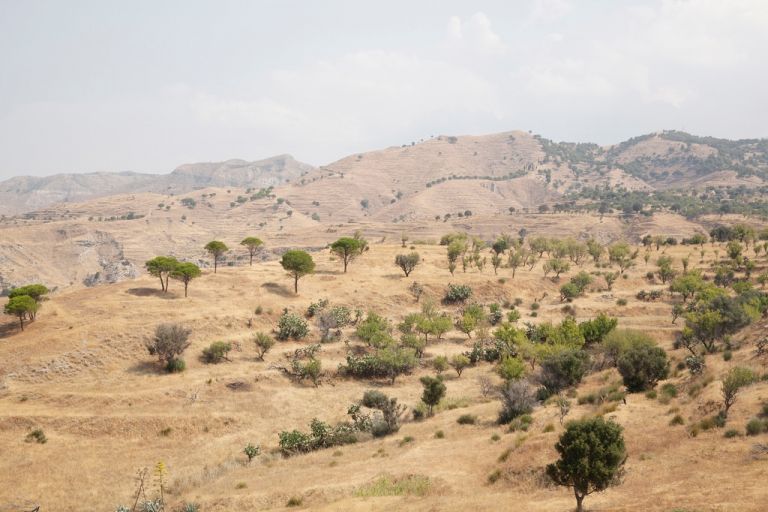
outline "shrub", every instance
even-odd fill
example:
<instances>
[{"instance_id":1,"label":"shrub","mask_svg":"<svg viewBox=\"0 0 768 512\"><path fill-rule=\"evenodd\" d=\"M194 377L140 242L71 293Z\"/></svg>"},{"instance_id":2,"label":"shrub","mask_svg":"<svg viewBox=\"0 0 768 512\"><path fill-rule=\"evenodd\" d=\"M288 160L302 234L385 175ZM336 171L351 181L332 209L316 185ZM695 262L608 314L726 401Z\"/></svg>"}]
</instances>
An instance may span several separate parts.
<instances>
[{"instance_id":1,"label":"shrub","mask_svg":"<svg viewBox=\"0 0 768 512\"><path fill-rule=\"evenodd\" d=\"M471 364L470 359L465 355L461 354L457 354L452 357L449 364L457 372L457 376L460 377L465 368L469 367Z\"/></svg>"},{"instance_id":2,"label":"shrub","mask_svg":"<svg viewBox=\"0 0 768 512\"><path fill-rule=\"evenodd\" d=\"M369 390L364 393L361 403L363 406L380 411L382 417L371 420L371 432L374 437L382 437L396 432L400 429L401 419L407 408L403 404L398 404L396 398L390 398L382 392L374 390Z\"/></svg>"},{"instance_id":3,"label":"shrub","mask_svg":"<svg viewBox=\"0 0 768 512\"><path fill-rule=\"evenodd\" d=\"M180 358L174 358L176 359L169 360L165 368L168 373L180 373L186 370L186 364L184 360Z\"/></svg>"},{"instance_id":4,"label":"shrub","mask_svg":"<svg viewBox=\"0 0 768 512\"><path fill-rule=\"evenodd\" d=\"M305 337L309 334L309 326L305 320L296 314L286 312L281 315L278 321L277 335L276 336L278 340L284 341L290 339L299 340Z\"/></svg>"},{"instance_id":5,"label":"shrub","mask_svg":"<svg viewBox=\"0 0 768 512\"><path fill-rule=\"evenodd\" d=\"M328 299L320 299L319 301L313 302L308 306L306 316L310 318L314 317L316 315L321 311L327 307L329 303Z\"/></svg>"},{"instance_id":6,"label":"shrub","mask_svg":"<svg viewBox=\"0 0 768 512\"><path fill-rule=\"evenodd\" d=\"M584 350L564 350L547 357L541 361L541 373L540 377L541 383L549 391L553 394L557 393L563 389L580 383L589 368L590 360L589 356Z\"/></svg>"},{"instance_id":7,"label":"shrub","mask_svg":"<svg viewBox=\"0 0 768 512\"><path fill-rule=\"evenodd\" d=\"M462 415L458 417L457 422L458 424L465 425L472 425L476 424L477 418L477 417L471 414L462 414Z\"/></svg>"},{"instance_id":8,"label":"shrub","mask_svg":"<svg viewBox=\"0 0 768 512\"><path fill-rule=\"evenodd\" d=\"M723 360L726 361L726 362L731 360L732 358L732 351L728 349L726 349L723 353Z\"/></svg>"},{"instance_id":9,"label":"shrub","mask_svg":"<svg viewBox=\"0 0 768 512\"><path fill-rule=\"evenodd\" d=\"M471 287L464 285L459 285L449 284L446 291L443 301L448 304L460 302L463 302L469 299L472 293Z\"/></svg>"},{"instance_id":10,"label":"shrub","mask_svg":"<svg viewBox=\"0 0 768 512\"><path fill-rule=\"evenodd\" d=\"M625 306L627 305L627 301L625 298L621 298L617 300L616 303L619 306Z\"/></svg>"},{"instance_id":11,"label":"shrub","mask_svg":"<svg viewBox=\"0 0 768 512\"><path fill-rule=\"evenodd\" d=\"M739 436L742 434L736 429L730 429L725 431L724 436L726 438L734 438Z\"/></svg>"},{"instance_id":12,"label":"shrub","mask_svg":"<svg viewBox=\"0 0 768 512\"><path fill-rule=\"evenodd\" d=\"M533 422L533 417L529 414L525 414L516 418L510 422L509 430L513 432L516 431L522 431L527 432Z\"/></svg>"},{"instance_id":13,"label":"shrub","mask_svg":"<svg viewBox=\"0 0 768 512\"><path fill-rule=\"evenodd\" d=\"M412 252L408 254L401 254L397 255L395 259L395 263L404 273L407 278L419 263L420 259L419 254L415 252Z\"/></svg>"},{"instance_id":14,"label":"shrub","mask_svg":"<svg viewBox=\"0 0 768 512\"><path fill-rule=\"evenodd\" d=\"M37 428L28 433L25 439L27 443L28 442L35 442L39 444L43 444L47 443L47 437L42 429Z\"/></svg>"},{"instance_id":15,"label":"shrub","mask_svg":"<svg viewBox=\"0 0 768 512\"><path fill-rule=\"evenodd\" d=\"M253 340L256 347L257 352L257 356L259 360L263 361L266 354L270 349L274 346L275 342L273 338L267 334L262 332L254 334Z\"/></svg>"},{"instance_id":16,"label":"shrub","mask_svg":"<svg viewBox=\"0 0 768 512\"><path fill-rule=\"evenodd\" d=\"M746 434L749 436L755 436L760 434L765 431L768 426L763 421L758 418L751 418L746 425Z\"/></svg>"},{"instance_id":17,"label":"shrub","mask_svg":"<svg viewBox=\"0 0 768 512\"><path fill-rule=\"evenodd\" d=\"M393 384L398 375L409 372L417 364L417 360L414 350L410 348L386 347L373 354L359 356L355 356L351 354L347 354L347 365L340 367L341 372L348 375L359 378L365 378L388 377Z\"/></svg>"},{"instance_id":18,"label":"shrub","mask_svg":"<svg viewBox=\"0 0 768 512\"><path fill-rule=\"evenodd\" d=\"M655 345L654 340L647 334L639 330L625 329L616 329L609 332L602 341L600 348L604 358L609 365L616 366L621 355L632 348L646 346L651 347Z\"/></svg>"},{"instance_id":19,"label":"shrub","mask_svg":"<svg viewBox=\"0 0 768 512\"><path fill-rule=\"evenodd\" d=\"M507 356L500 361L496 369L497 373L504 379L508 381L516 380L522 378L525 373L526 367L522 360L518 357L513 357Z\"/></svg>"},{"instance_id":20,"label":"shrub","mask_svg":"<svg viewBox=\"0 0 768 512\"><path fill-rule=\"evenodd\" d=\"M679 414L677 414L670 420L669 425L672 426L682 425L684 424L684 420L682 416Z\"/></svg>"},{"instance_id":21,"label":"shrub","mask_svg":"<svg viewBox=\"0 0 768 512\"><path fill-rule=\"evenodd\" d=\"M424 389L421 398L428 408L428 415L432 416L434 407L436 406L445 395L446 387L441 378L436 378L427 376L423 376L420 380Z\"/></svg>"},{"instance_id":22,"label":"shrub","mask_svg":"<svg viewBox=\"0 0 768 512\"><path fill-rule=\"evenodd\" d=\"M523 380L509 381L501 391L500 396L502 403L502 408L499 414L498 422L502 424L508 423L518 417L522 415L530 413L536 403L535 391L529 383Z\"/></svg>"},{"instance_id":23,"label":"shrub","mask_svg":"<svg viewBox=\"0 0 768 512\"><path fill-rule=\"evenodd\" d=\"M211 363L216 364L227 358L227 354L231 351L232 345L228 342L218 341L212 343L202 351L203 360L207 363Z\"/></svg>"},{"instance_id":24,"label":"shrub","mask_svg":"<svg viewBox=\"0 0 768 512\"><path fill-rule=\"evenodd\" d=\"M371 311L367 315L365 319L357 325L356 335L370 346L379 347L388 344L391 340L390 333L392 329L390 322L385 318Z\"/></svg>"},{"instance_id":25,"label":"shrub","mask_svg":"<svg viewBox=\"0 0 768 512\"><path fill-rule=\"evenodd\" d=\"M602 342L606 337L610 333L615 329L618 323L618 319L614 317L610 317L607 315L602 313L591 320L579 323L579 329L585 341L586 346Z\"/></svg>"},{"instance_id":26,"label":"shrub","mask_svg":"<svg viewBox=\"0 0 768 512\"><path fill-rule=\"evenodd\" d=\"M629 392L642 391L653 387L658 381L667 377L669 369L666 352L660 347L651 347L646 345L633 347L622 353L617 362L617 367Z\"/></svg>"},{"instance_id":27,"label":"shrub","mask_svg":"<svg viewBox=\"0 0 768 512\"><path fill-rule=\"evenodd\" d=\"M243 452L248 459L248 463L250 464L253 458L257 457L261 452L259 445L253 445L252 443L248 443L244 448Z\"/></svg>"},{"instance_id":28,"label":"shrub","mask_svg":"<svg viewBox=\"0 0 768 512\"><path fill-rule=\"evenodd\" d=\"M176 360L190 344L188 340L191 331L178 324L159 324L155 330L154 337L144 344L150 355L156 355L161 363L170 371L172 361Z\"/></svg>"},{"instance_id":29,"label":"shrub","mask_svg":"<svg viewBox=\"0 0 768 512\"><path fill-rule=\"evenodd\" d=\"M303 503L303 498L299 497L293 496L286 502L286 506L289 507L298 507L302 505Z\"/></svg>"},{"instance_id":30,"label":"shrub","mask_svg":"<svg viewBox=\"0 0 768 512\"><path fill-rule=\"evenodd\" d=\"M751 369L737 366L730 369L723 380L722 385L722 392L724 409L723 410L725 416L733 404L740 389L753 383L757 380L757 375Z\"/></svg>"},{"instance_id":31,"label":"shrub","mask_svg":"<svg viewBox=\"0 0 768 512\"><path fill-rule=\"evenodd\" d=\"M439 430L435 432L434 437L437 439L444 439L445 435L443 431L441 430Z\"/></svg>"},{"instance_id":32,"label":"shrub","mask_svg":"<svg viewBox=\"0 0 768 512\"><path fill-rule=\"evenodd\" d=\"M432 362L432 365L437 374L440 375L449 368L449 364L447 356L436 356Z\"/></svg>"}]
</instances>

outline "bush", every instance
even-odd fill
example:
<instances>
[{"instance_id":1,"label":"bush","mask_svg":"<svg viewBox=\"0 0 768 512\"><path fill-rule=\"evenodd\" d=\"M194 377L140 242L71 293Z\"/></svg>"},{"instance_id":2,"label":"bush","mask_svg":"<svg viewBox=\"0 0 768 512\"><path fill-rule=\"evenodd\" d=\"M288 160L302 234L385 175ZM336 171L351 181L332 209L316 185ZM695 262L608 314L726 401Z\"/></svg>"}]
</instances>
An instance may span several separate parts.
<instances>
[{"instance_id":1,"label":"bush","mask_svg":"<svg viewBox=\"0 0 768 512\"><path fill-rule=\"evenodd\" d=\"M444 297L443 301L448 304L460 302L463 302L469 299L472 293L471 287L464 285L459 285L449 284Z\"/></svg>"},{"instance_id":2,"label":"bush","mask_svg":"<svg viewBox=\"0 0 768 512\"><path fill-rule=\"evenodd\" d=\"M26 442L35 442L39 444L43 444L47 443L47 438L43 430L38 428L33 430L27 434L26 439L25 437Z\"/></svg>"},{"instance_id":3,"label":"bush","mask_svg":"<svg viewBox=\"0 0 768 512\"><path fill-rule=\"evenodd\" d=\"M305 320L296 314L286 312L281 315L278 321L277 335L276 336L278 340L284 341L290 339L299 340L305 337L309 334L309 326Z\"/></svg>"},{"instance_id":4,"label":"bush","mask_svg":"<svg viewBox=\"0 0 768 512\"><path fill-rule=\"evenodd\" d=\"M501 391L500 396L502 403L502 409L499 414L498 423L505 424L520 416L532 412L533 407L536 403L535 391L528 382L521 380L517 380L508 382Z\"/></svg>"},{"instance_id":5,"label":"bush","mask_svg":"<svg viewBox=\"0 0 768 512\"><path fill-rule=\"evenodd\" d=\"M180 373L186 370L186 364L184 360L180 358L174 358L176 359L169 360L165 368L168 373Z\"/></svg>"},{"instance_id":6,"label":"bush","mask_svg":"<svg viewBox=\"0 0 768 512\"><path fill-rule=\"evenodd\" d=\"M679 414L677 414L670 420L669 425L672 426L683 425L684 421L683 417Z\"/></svg>"},{"instance_id":7,"label":"bush","mask_svg":"<svg viewBox=\"0 0 768 512\"><path fill-rule=\"evenodd\" d=\"M669 370L669 366L666 353L661 347L651 347L646 345L633 347L624 352L617 361L617 367L629 392L643 391L653 387L658 381L667 377Z\"/></svg>"},{"instance_id":8,"label":"bush","mask_svg":"<svg viewBox=\"0 0 768 512\"><path fill-rule=\"evenodd\" d=\"M377 410L381 413L380 417L371 419L371 432L374 437L382 437L396 432L400 429L401 419L407 409L405 405L398 404L396 398L390 398L382 392L375 390L369 390L364 393L361 404L366 407Z\"/></svg>"},{"instance_id":9,"label":"bush","mask_svg":"<svg viewBox=\"0 0 768 512\"><path fill-rule=\"evenodd\" d=\"M204 348L202 352L203 360L207 363L216 364L227 358L227 354L231 351L232 347L230 342L217 341L212 343L209 347Z\"/></svg>"},{"instance_id":10,"label":"bush","mask_svg":"<svg viewBox=\"0 0 768 512\"><path fill-rule=\"evenodd\" d=\"M746 434L749 436L756 436L767 430L768 425L764 424L766 423L758 418L751 418L746 425Z\"/></svg>"},{"instance_id":11,"label":"bush","mask_svg":"<svg viewBox=\"0 0 768 512\"><path fill-rule=\"evenodd\" d=\"M564 350L547 357L541 361L541 371L540 380L542 385L553 394L557 393L563 389L580 383L589 368L590 358L588 354L582 350Z\"/></svg>"},{"instance_id":12,"label":"bush","mask_svg":"<svg viewBox=\"0 0 768 512\"><path fill-rule=\"evenodd\" d=\"M627 305L627 301L625 298L621 298L617 300L616 303L619 306L625 306Z\"/></svg>"},{"instance_id":13,"label":"bush","mask_svg":"<svg viewBox=\"0 0 768 512\"><path fill-rule=\"evenodd\" d=\"M265 333L259 332L254 335L253 340L256 347L257 352L257 356L259 360L263 361L266 354L270 349L274 346L275 342L272 337Z\"/></svg>"},{"instance_id":14,"label":"bush","mask_svg":"<svg viewBox=\"0 0 768 512\"><path fill-rule=\"evenodd\" d=\"M458 417L457 422L458 424L465 425L472 425L476 424L477 418L477 417L471 414L462 414L462 415Z\"/></svg>"},{"instance_id":15,"label":"bush","mask_svg":"<svg viewBox=\"0 0 768 512\"><path fill-rule=\"evenodd\" d=\"M533 422L533 417L529 414L525 414L515 419L510 423L509 430L514 432L515 431L528 431L530 427Z\"/></svg>"},{"instance_id":16,"label":"bush","mask_svg":"<svg viewBox=\"0 0 768 512\"><path fill-rule=\"evenodd\" d=\"M178 324L159 324L155 330L154 337L145 344L150 355L156 355L162 365L163 363L169 371L172 366L172 362L178 358L190 344L188 340L191 331Z\"/></svg>"},{"instance_id":17,"label":"bush","mask_svg":"<svg viewBox=\"0 0 768 512\"><path fill-rule=\"evenodd\" d=\"M724 433L724 437L727 438L734 438L739 436L742 434L736 429L729 429Z\"/></svg>"},{"instance_id":18,"label":"bush","mask_svg":"<svg viewBox=\"0 0 768 512\"><path fill-rule=\"evenodd\" d=\"M646 346L651 347L655 345L654 340L647 334L639 330L625 329L616 329L609 332L603 340L600 347L604 358L609 365L616 366L621 355L632 348Z\"/></svg>"}]
</instances>

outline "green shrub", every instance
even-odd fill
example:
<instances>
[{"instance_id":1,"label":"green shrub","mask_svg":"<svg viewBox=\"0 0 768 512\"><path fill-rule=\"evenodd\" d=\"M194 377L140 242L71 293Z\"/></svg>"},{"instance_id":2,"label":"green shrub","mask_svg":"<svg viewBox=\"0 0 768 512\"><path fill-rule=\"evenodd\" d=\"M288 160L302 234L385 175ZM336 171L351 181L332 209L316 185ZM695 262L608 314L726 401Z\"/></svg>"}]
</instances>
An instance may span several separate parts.
<instances>
[{"instance_id":1,"label":"green shrub","mask_svg":"<svg viewBox=\"0 0 768 512\"><path fill-rule=\"evenodd\" d=\"M25 439L27 443L28 442L35 442L39 444L43 444L47 443L47 437L42 429L37 428L28 433Z\"/></svg>"},{"instance_id":2,"label":"green shrub","mask_svg":"<svg viewBox=\"0 0 768 512\"><path fill-rule=\"evenodd\" d=\"M248 463L251 463L252 459L259 455L262 451L258 445L253 445L252 443L248 443L244 448L243 453L248 457Z\"/></svg>"},{"instance_id":3,"label":"green shrub","mask_svg":"<svg viewBox=\"0 0 768 512\"><path fill-rule=\"evenodd\" d=\"M299 316L293 313L286 312L281 315L278 321L277 335L276 336L278 340L284 341L290 339L299 340L305 337L309 334L309 327L306 321Z\"/></svg>"},{"instance_id":4,"label":"green shrub","mask_svg":"<svg viewBox=\"0 0 768 512\"><path fill-rule=\"evenodd\" d=\"M755 436L760 434L765 431L767 426L764 421L758 418L751 418L746 425L746 434L749 436Z\"/></svg>"},{"instance_id":5,"label":"green shrub","mask_svg":"<svg viewBox=\"0 0 768 512\"><path fill-rule=\"evenodd\" d=\"M649 399L654 400L657 398L657 394L656 390L650 390L645 393L645 397Z\"/></svg>"},{"instance_id":6,"label":"green shrub","mask_svg":"<svg viewBox=\"0 0 768 512\"><path fill-rule=\"evenodd\" d=\"M540 309L540 304L536 302L535 302L531 304L530 308L532 311L536 311Z\"/></svg>"},{"instance_id":7,"label":"green shrub","mask_svg":"<svg viewBox=\"0 0 768 512\"><path fill-rule=\"evenodd\" d=\"M630 392L642 391L651 388L659 381L667 377L669 368L666 352L662 347L637 346L630 348L620 355L617 361L617 367L623 379L625 385Z\"/></svg>"},{"instance_id":8,"label":"green shrub","mask_svg":"<svg viewBox=\"0 0 768 512\"><path fill-rule=\"evenodd\" d=\"M723 352L723 360L726 361L730 361L732 358L732 351L728 349Z\"/></svg>"},{"instance_id":9,"label":"green shrub","mask_svg":"<svg viewBox=\"0 0 768 512\"><path fill-rule=\"evenodd\" d=\"M458 417L457 422L458 424L465 425L472 425L476 424L477 418L477 417L471 414L462 414L462 415Z\"/></svg>"},{"instance_id":10,"label":"green shrub","mask_svg":"<svg viewBox=\"0 0 768 512\"><path fill-rule=\"evenodd\" d=\"M231 351L232 347L230 342L217 341L212 343L202 351L203 360L207 363L216 364L227 358L227 354Z\"/></svg>"},{"instance_id":11,"label":"green shrub","mask_svg":"<svg viewBox=\"0 0 768 512\"><path fill-rule=\"evenodd\" d=\"M493 484L497 482L502 476L502 473L500 469L496 469L491 473L489 474L488 478L488 482L489 484Z\"/></svg>"},{"instance_id":12,"label":"green shrub","mask_svg":"<svg viewBox=\"0 0 768 512\"><path fill-rule=\"evenodd\" d=\"M678 414L677 414L670 420L669 425L672 426L682 425L684 424L684 420L682 416Z\"/></svg>"},{"instance_id":13,"label":"green shrub","mask_svg":"<svg viewBox=\"0 0 768 512\"><path fill-rule=\"evenodd\" d=\"M671 398L676 398L678 394L677 387L672 383L666 383L661 386L660 390L662 395Z\"/></svg>"},{"instance_id":14,"label":"green shrub","mask_svg":"<svg viewBox=\"0 0 768 512\"><path fill-rule=\"evenodd\" d=\"M303 503L303 498L294 496L287 501L286 506L289 507L298 507L302 505Z\"/></svg>"},{"instance_id":15,"label":"green shrub","mask_svg":"<svg viewBox=\"0 0 768 512\"><path fill-rule=\"evenodd\" d=\"M443 301L448 304L460 302L463 302L469 299L472 293L472 289L467 285L459 285L449 284L446 291Z\"/></svg>"},{"instance_id":16,"label":"green shrub","mask_svg":"<svg viewBox=\"0 0 768 512\"><path fill-rule=\"evenodd\" d=\"M444 432L441 430L439 430L435 432L434 437L437 439L443 439L445 436Z\"/></svg>"},{"instance_id":17,"label":"green shrub","mask_svg":"<svg viewBox=\"0 0 768 512\"><path fill-rule=\"evenodd\" d=\"M726 438L734 438L739 436L742 434L736 429L730 429L725 431L724 436Z\"/></svg>"},{"instance_id":18,"label":"green shrub","mask_svg":"<svg viewBox=\"0 0 768 512\"><path fill-rule=\"evenodd\" d=\"M589 368L590 360L589 356L585 351L576 349L577 350L564 350L549 356L542 360L540 364L541 368L541 384L545 387L553 394L557 393L561 390L580 383Z\"/></svg>"},{"instance_id":19,"label":"green shrub","mask_svg":"<svg viewBox=\"0 0 768 512\"><path fill-rule=\"evenodd\" d=\"M494 433L491 437L491 441L496 442L500 440L501 438L499 434L498 433Z\"/></svg>"},{"instance_id":20,"label":"green shrub","mask_svg":"<svg viewBox=\"0 0 768 512\"><path fill-rule=\"evenodd\" d=\"M512 432L517 431L528 431L533 421L532 415L526 414L515 419L510 422L509 430Z\"/></svg>"},{"instance_id":21,"label":"green shrub","mask_svg":"<svg viewBox=\"0 0 768 512\"><path fill-rule=\"evenodd\" d=\"M555 427L553 423L548 423L543 430L544 433L554 432L555 431Z\"/></svg>"},{"instance_id":22,"label":"green shrub","mask_svg":"<svg viewBox=\"0 0 768 512\"><path fill-rule=\"evenodd\" d=\"M186 364L184 360L180 358L175 358L168 361L166 365L166 371L170 373L180 373L186 370Z\"/></svg>"}]
</instances>

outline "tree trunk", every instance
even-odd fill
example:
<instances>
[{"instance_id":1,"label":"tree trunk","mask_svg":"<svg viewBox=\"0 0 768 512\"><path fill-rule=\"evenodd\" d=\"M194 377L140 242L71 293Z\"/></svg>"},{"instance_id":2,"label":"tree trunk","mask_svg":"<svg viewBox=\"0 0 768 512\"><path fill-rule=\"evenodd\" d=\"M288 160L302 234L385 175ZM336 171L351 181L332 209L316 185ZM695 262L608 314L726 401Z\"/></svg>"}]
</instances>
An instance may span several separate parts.
<instances>
[{"instance_id":1,"label":"tree trunk","mask_svg":"<svg viewBox=\"0 0 768 512\"><path fill-rule=\"evenodd\" d=\"M579 493L575 491L575 495L577 503L576 512L583 512L583 500L585 496L584 495L580 495Z\"/></svg>"},{"instance_id":2,"label":"tree trunk","mask_svg":"<svg viewBox=\"0 0 768 512\"><path fill-rule=\"evenodd\" d=\"M165 284L165 288L164 290L166 293L169 289L169 283L170 271L166 276Z\"/></svg>"},{"instance_id":3,"label":"tree trunk","mask_svg":"<svg viewBox=\"0 0 768 512\"><path fill-rule=\"evenodd\" d=\"M344 268L344 273L348 272L347 271L348 260L346 256L343 258Z\"/></svg>"},{"instance_id":4,"label":"tree trunk","mask_svg":"<svg viewBox=\"0 0 768 512\"><path fill-rule=\"evenodd\" d=\"M185 299L187 296L188 287L188 283L186 280L184 283L184 287Z\"/></svg>"},{"instance_id":5,"label":"tree trunk","mask_svg":"<svg viewBox=\"0 0 768 512\"><path fill-rule=\"evenodd\" d=\"M294 278L294 286L295 292L297 295L298 291L298 275L295 275Z\"/></svg>"},{"instance_id":6,"label":"tree trunk","mask_svg":"<svg viewBox=\"0 0 768 512\"><path fill-rule=\"evenodd\" d=\"M160 273L159 278L161 282L161 289L164 293L166 291L165 284L162 274L161 275Z\"/></svg>"},{"instance_id":7,"label":"tree trunk","mask_svg":"<svg viewBox=\"0 0 768 512\"><path fill-rule=\"evenodd\" d=\"M24 331L24 325L23 316L20 315L19 318L21 331Z\"/></svg>"},{"instance_id":8,"label":"tree trunk","mask_svg":"<svg viewBox=\"0 0 768 512\"><path fill-rule=\"evenodd\" d=\"M214 256L214 273L217 273L217 268L218 256Z\"/></svg>"},{"instance_id":9,"label":"tree trunk","mask_svg":"<svg viewBox=\"0 0 768 512\"><path fill-rule=\"evenodd\" d=\"M250 259L249 266L252 266L253 258L253 254L254 253L250 252Z\"/></svg>"}]
</instances>

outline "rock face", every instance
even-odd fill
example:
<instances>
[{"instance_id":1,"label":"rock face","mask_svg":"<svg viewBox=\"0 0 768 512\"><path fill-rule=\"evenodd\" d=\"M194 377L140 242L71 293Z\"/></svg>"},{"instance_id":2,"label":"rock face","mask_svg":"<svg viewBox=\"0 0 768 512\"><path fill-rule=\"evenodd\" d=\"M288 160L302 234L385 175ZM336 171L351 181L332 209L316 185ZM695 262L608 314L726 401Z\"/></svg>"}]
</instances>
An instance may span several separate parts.
<instances>
[{"instance_id":1,"label":"rock face","mask_svg":"<svg viewBox=\"0 0 768 512\"><path fill-rule=\"evenodd\" d=\"M114 283L126 279L135 278L138 274L134 265L126 259L121 245L108 233L98 231L94 233L93 239L80 240L80 245L91 247L97 252L97 261L101 269L86 276L83 280L84 286L94 286L107 283Z\"/></svg>"},{"instance_id":2,"label":"rock face","mask_svg":"<svg viewBox=\"0 0 768 512\"><path fill-rule=\"evenodd\" d=\"M113 195L142 192L169 193L184 193L197 189L211 186L222 187L243 187L264 188L287 183L312 170L312 166L298 161L289 155L280 155L275 157L257 161L232 160L216 163L199 163L182 165L169 174L146 174L130 172L111 173L63 174L46 177L15 177L0 183L0 215L11 215L41 209L58 202L73 202Z\"/></svg>"}]
</instances>

